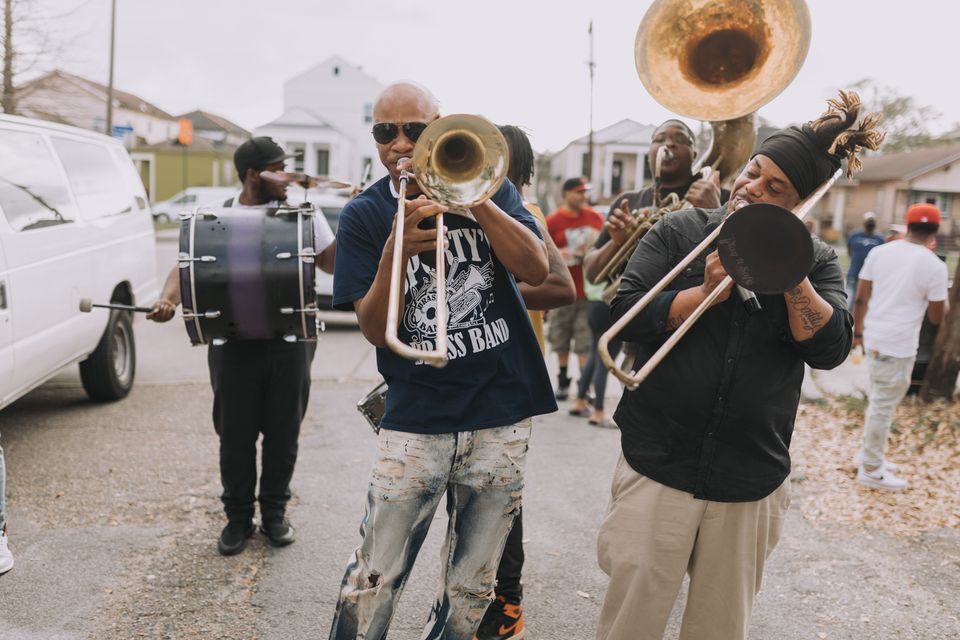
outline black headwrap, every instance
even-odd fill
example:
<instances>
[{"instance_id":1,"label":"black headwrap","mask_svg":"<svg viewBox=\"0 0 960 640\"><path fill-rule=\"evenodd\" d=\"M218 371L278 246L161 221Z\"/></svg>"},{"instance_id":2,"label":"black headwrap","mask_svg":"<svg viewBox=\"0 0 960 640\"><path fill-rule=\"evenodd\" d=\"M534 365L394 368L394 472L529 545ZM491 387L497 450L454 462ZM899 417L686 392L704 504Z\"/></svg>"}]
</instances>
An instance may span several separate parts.
<instances>
[{"instance_id":1,"label":"black headwrap","mask_svg":"<svg viewBox=\"0 0 960 640\"><path fill-rule=\"evenodd\" d=\"M847 160L847 177L860 170L862 165L859 154L862 149L877 150L886 135L878 127L880 115L872 112L858 120L861 104L859 96L854 92L840 91L838 97L827 101L828 108L820 117L799 127L791 127L778 131L762 143L756 155L761 153L773 160L790 180L801 198L806 198L830 177L840 167L843 160Z\"/></svg>"},{"instance_id":2,"label":"black headwrap","mask_svg":"<svg viewBox=\"0 0 960 640\"><path fill-rule=\"evenodd\" d=\"M791 182L801 198L805 198L830 177L841 165L843 158L824 149L820 138L808 123L800 127L792 126L774 133L762 143L755 155L763 155L771 159L783 172Z\"/></svg>"}]
</instances>

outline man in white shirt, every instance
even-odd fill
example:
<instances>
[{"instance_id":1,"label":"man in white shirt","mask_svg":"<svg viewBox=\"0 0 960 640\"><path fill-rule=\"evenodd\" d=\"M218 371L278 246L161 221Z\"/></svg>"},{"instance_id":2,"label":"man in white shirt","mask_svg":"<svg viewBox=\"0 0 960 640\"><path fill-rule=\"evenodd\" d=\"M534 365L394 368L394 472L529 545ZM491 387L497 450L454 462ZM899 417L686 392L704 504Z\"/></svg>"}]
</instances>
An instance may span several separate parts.
<instances>
[{"instance_id":1,"label":"man in white shirt","mask_svg":"<svg viewBox=\"0 0 960 640\"><path fill-rule=\"evenodd\" d=\"M930 203L912 205L906 214L907 234L904 239L876 247L868 255L860 272L854 310L854 349L862 345L867 352L870 372L870 388L862 442L855 460L858 465L858 482L868 487L895 490L903 489L908 482L894 474L895 465L885 460L884 453L894 410L909 389L924 314L938 326L945 316L948 278L946 266L927 246L938 230L941 218L939 210Z\"/></svg>"},{"instance_id":2,"label":"man in white shirt","mask_svg":"<svg viewBox=\"0 0 960 640\"><path fill-rule=\"evenodd\" d=\"M208 363L214 395L214 426L220 440L220 468L223 491L221 498L228 521L218 540L218 550L224 556L242 552L255 530L253 518L257 501L261 516L260 529L272 546L286 546L295 540L295 531L286 516L286 506L291 496L289 485L297 457L299 431L309 398L311 365L316 343L275 340L231 340L223 344L211 344L208 351ZM255 137L243 143L235 152L234 160L242 185L241 193L223 203L223 207L267 209L277 207L286 200L287 185L261 178L262 171L283 172L285 160L292 157L269 137ZM315 267L329 273L333 272L336 247L334 235L323 215L314 215L314 233ZM178 268L176 264L170 271L160 296L146 319L162 322L170 321L181 301ZM263 433L258 496L257 440Z\"/></svg>"}]
</instances>

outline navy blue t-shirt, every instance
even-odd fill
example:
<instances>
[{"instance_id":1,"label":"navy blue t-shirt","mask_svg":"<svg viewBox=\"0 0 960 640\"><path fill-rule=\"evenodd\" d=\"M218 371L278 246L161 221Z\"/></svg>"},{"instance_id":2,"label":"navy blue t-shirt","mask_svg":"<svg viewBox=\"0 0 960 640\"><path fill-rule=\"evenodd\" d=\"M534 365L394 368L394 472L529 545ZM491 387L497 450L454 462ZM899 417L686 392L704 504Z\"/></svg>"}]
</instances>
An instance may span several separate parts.
<instances>
[{"instance_id":1,"label":"navy blue t-shirt","mask_svg":"<svg viewBox=\"0 0 960 640\"><path fill-rule=\"evenodd\" d=\"M850 260L847 276L852 279L857 278L866 258L867 254L875 247L885 243L881 235L869 235L862 231L858 231L850 236L847 243Z\"/></svg>"},{"instance_id":2,"label":"navy blue t-shirt","mask_svg":"<svg viewBox=\"0 0 960 640\"><path fill-rule=\"evenodd\" d=\"M378 369L388 384L386 411L381 423L384 428L417 433L449 433L510 425L528 417L556 411L557 407L542 354L514 278L494 254L481 227L473 218L447 212L444 217L449 247L447 254L447 293L449 312L448 363L443 369L408 360L385 348L377 348ZM398 204L388 177L384 177L355 198L342 210L338 228L333 303L336 309L352 310L354 301L366 295L374 279ZM436 327L431 307L436 302L432 270L415 256L407 263L404 313L400 320L399 339L409 344L432 348ZM541 238L539 229L514 186L506 181L491 200Z\"/></svg>"}]
</instances>

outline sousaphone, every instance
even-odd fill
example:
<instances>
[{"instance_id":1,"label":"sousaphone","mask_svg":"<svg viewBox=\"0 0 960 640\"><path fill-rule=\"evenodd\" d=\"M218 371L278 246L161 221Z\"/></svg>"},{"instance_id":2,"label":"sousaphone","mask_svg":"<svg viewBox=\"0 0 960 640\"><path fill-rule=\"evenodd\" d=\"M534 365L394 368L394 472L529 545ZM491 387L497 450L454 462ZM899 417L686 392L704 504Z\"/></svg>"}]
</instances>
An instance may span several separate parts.
<instances>
[{"instance_id":1,"label":"sousaphone","mask_svg":"<svg viewBox=\"0 0 960 640\"><path fill-rule=\"evenodd\" d=\"M698 166L714 166L725 184L729 184L752 153L756 142L756 110L782 92L791 82L803 64L809 48L811 27L809 11L804 0L657 0L647 11L638 29L635 44L635 61L639 78L651 96L667 109L681 116L710 121L713 133L712 145Z\"/></svg>"}]
</instances>

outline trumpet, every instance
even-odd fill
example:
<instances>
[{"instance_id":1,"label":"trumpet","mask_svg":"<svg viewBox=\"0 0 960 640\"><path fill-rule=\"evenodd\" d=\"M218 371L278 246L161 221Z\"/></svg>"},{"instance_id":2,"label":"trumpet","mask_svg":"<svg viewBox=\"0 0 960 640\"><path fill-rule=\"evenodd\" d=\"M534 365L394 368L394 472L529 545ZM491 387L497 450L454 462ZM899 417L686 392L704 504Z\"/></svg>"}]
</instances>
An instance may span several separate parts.
<instances>
[{"instance_id":1,"label":"trumpet","mask_svg":"<svg viewBox=\"0 0 960 640\"><path fill-rule=\"evenodd\" d=\"M399 338L399 322L403 309L402 300L404 285L403 239L407 186L410 179L415 179L422 193L431 199L452 209L466 210L487 200L498 190L506 176L509 160L507 143L496 126L480 116L460 114L439 118L427 126L416 143L411 159L401 159L397 165L401 169L385 336L387 346L400 356L439 367L447 363L448 340L447 336L449 312L447 302L443 214L435 216L436 244L433 283L436 287L435 342L432 349L420 349L405 343Z\"/></svg>"},{"instance_id":2,"label":"trumpet","mask_svg":"<svg viewBox=\"0 0 960 640\"><path fill-rule=\"evenodd\" d=\"M686 200L681 203L675 193L670 195L665 203L662 199L660 191L661 169L662 163L672 159L673 154L666 146L660 146L657 151L655 159L654 182L654 205L648 209L651 213L643 218L643 209L639 209L632 212L634 219L640 221L625 242L608 261L596 277L596 282L612 281L609 288L615 293L619 282L619 275L641 240L648 230L662 217L667 213L681 209Z\"/></svg>"}]
</instances>

